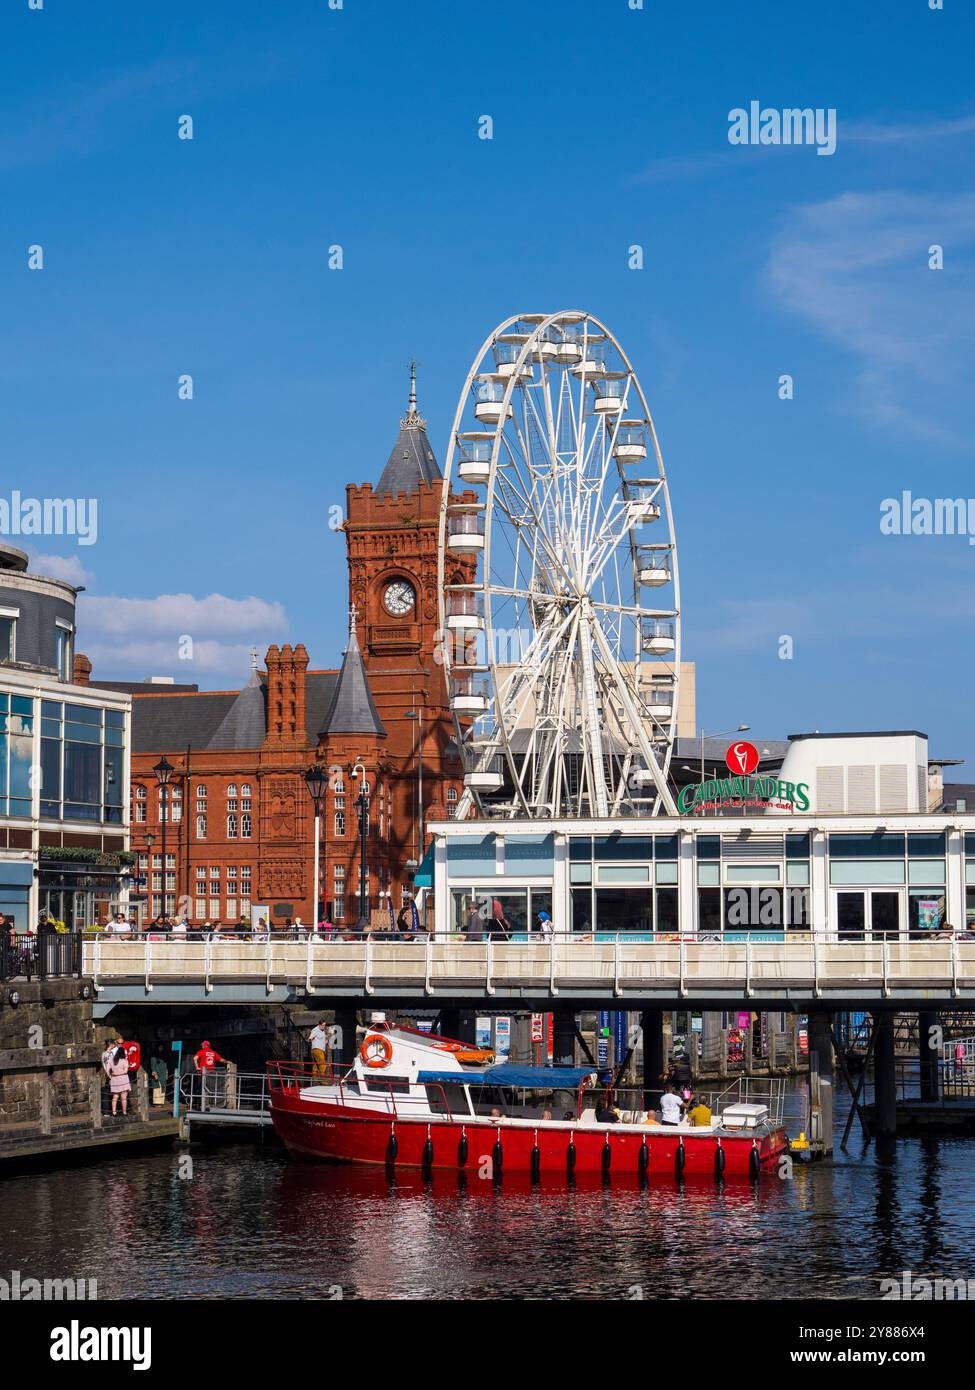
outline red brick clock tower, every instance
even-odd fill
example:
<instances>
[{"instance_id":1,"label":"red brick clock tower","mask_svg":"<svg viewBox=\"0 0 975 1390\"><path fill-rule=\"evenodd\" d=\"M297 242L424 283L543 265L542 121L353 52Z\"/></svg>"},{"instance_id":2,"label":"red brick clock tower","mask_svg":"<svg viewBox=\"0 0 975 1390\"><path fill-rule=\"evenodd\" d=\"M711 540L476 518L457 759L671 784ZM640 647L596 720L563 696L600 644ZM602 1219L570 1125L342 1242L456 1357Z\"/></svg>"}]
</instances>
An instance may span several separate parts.
<instances>
[{"instance_id":1,"label":"red brick clock tower","mask_svg":"<svg viewBox=\"0 0 975 1390\"><path fill-rule=\"evenodd\" d=\"M442 665L435 658L438 630L437 556L439 511L444 481L426 434L426 423L416 409L415 366L411 368L410 405L378 485L348 486L346 531L351 601L357 611L359 639L372 693L387 736L385 751L390 764L393 805L392 825L406 829L390 848L394 894L412 873L408 860L422 860L425 846L418 809L422 759L422 801L425 820L448 815L463 791L462 765L454 750L454 734Z\"/></svg>"}]
</instances>

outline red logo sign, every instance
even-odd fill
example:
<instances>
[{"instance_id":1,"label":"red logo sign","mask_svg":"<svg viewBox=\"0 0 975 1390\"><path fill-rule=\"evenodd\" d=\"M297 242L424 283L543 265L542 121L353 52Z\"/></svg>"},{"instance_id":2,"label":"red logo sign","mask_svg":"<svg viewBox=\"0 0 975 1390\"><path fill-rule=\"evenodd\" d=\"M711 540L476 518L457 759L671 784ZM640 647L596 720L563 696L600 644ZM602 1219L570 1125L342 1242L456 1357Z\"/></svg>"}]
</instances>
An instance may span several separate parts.
<instances>
[{"instance_id":1,"label":"red logo sign","mask_svg":"<svg viewBox=\"0 0 975 1390\"><path fill-rule=\"evenodd\" d=\"M733 774L741 776L751 774L757 768L759 761L759 752L754 745L746 741L738 741L729 746L726 755L726 763Z\"/></svg>"}]
</instances>

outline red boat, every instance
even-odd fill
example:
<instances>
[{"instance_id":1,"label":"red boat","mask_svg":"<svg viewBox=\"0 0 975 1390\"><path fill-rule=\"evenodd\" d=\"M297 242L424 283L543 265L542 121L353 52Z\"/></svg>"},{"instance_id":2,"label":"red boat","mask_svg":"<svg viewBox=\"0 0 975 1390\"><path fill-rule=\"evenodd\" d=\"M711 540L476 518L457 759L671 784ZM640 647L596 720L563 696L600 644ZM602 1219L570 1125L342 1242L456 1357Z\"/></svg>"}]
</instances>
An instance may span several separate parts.
<instances>
[{"instance_id":1,"label":"red boat","mask_svg":"<svg viewBox=\"0 0 975 1390\"><path fill-rule=\"evenodd\" d=\"M596 1108L613 1104L612 1089L599 1085L593 1067L542 1067L495 1063L492 1054L449 1039L376 1024L368 1030L352 1067L344 1074L313 1075L310 1067L288 1063L269 1063L271 1114L277 1133L292 1156L423 1169L465 1169L484 1179L510 1172L534 1176L580 1173L758 1178L788 1147L788 1136L763 1105L738 1102L724 1107L708 1125L647 1123L647 1112L619 1110L617 1122L598 1122Z\"/></svg>"}]
</instances>

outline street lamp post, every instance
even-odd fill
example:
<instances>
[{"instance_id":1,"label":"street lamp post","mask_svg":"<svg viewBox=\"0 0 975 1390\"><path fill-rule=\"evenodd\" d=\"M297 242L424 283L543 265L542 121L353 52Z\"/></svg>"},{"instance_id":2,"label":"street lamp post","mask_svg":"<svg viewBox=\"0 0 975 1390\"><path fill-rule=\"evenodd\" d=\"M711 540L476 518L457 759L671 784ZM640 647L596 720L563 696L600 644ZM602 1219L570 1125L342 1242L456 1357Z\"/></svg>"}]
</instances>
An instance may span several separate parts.
<instances>
[{"instance_id":1,"label":"street lamp post","mask_svg":"<svg viewBox=\"0 0 975 1390\"><path fill-rule=\"evenodd\" d=\"M723 731L712 731L706 735L702 727L701 738L700 763L700 778L702 785L705 779L705 737L715 737L730 736L732 733L749 731L750 726L746 724L739 724L736 729Z\"/></svg>"},{"instance_id":2,"label":"street lamp post","mask_svg":"<svg viewBox=\"0 0 975 1390\"><path fill-rule=\"evenodd\" d=\"M360 793L356 801L359 820L360 858L359 913L356 927L358 931L365 933L369 927L367 847L367 841L369 826L369 798L365 767L360 761L353 766L352 777L360 779Z\"/></svg>"},{"instance_id":3,"label":"street lamp post","mask_svg":"<svg viewBox=\"0 0 975 1390\"><path fill-rule=\"evenodd\" d=\"M312 924L313 931L317 931L320 912L320 822L323 811L324 798L327 785L327 775L320 765L315 764L309 767L303 776L314 806L314 904Z\"/></svg>"},{"instance_id":4,"label":"street lamp post","mask_svg":"<svg viewBox=\"0 0 975 1390\"><path fill-rule=\"evenodd\" d=\"M166 897L166 835L167 813L167 791L175 768L168 760L164 754L159 762L154 766L153 770L159 784L161 800L161 848L162 870L162 894L161 901L163 918L167 916ZM152 873L150 860L150 875Z\"/></svg>"},{"instance_id":5,"label":"street lamp post","mask_svg":"<svg viewBox=\"0 0 975 1390\"><path fill-rule=\"evenodd\" d=\"M144 836L146 846L147 868L146 883L148 912L151 913L152 895L152 846L155 838L152 832L148 831Z\"/></svg>"}]
</instances>

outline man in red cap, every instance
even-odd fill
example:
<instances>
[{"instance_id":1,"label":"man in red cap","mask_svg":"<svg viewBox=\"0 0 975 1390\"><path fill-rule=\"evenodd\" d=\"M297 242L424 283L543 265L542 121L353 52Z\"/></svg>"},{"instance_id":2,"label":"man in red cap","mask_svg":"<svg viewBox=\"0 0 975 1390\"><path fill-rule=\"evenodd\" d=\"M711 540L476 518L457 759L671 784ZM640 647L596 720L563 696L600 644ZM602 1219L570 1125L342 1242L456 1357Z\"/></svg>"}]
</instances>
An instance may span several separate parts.
<instances>
[{"instance_id":1,"label":"man in red cap","mask_svg":"<svg viewBox=\"0 0 975 1390\"><path fill-rule=\"evenodd\" d=\"M208 1098L217 1099L216 1077L208 1086L208 1076L212 1075L217 1064L227 1065L227 1061L210 1045L209 1041L204 1040L194 1057L194 1068L202 1077L202 1088L204 1107Z\"/></svg>"}]
</instances>

